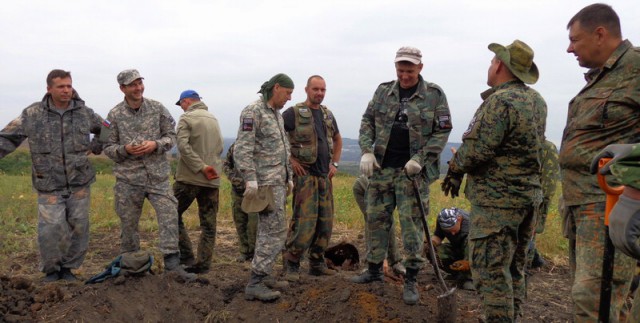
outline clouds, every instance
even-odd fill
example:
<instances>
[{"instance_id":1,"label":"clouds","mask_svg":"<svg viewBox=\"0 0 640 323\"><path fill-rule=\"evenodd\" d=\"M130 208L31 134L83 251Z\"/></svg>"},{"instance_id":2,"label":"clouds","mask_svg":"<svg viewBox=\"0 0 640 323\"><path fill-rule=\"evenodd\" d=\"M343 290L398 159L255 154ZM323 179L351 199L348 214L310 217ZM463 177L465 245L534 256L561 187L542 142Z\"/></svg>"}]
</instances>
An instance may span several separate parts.
<instances>
[{"instance_id":1,"label":"clouds","mask_svg":"<svg viewBox=\"0 0 640 323\"><path fill-rule=\"evenodd\" d=\"M173 104L182 90L189 88L197 90L220 120L223 134L228 137L235 137L240 110L255 98L261 83L280 71L289 74L297 84L291 104L304 100L304 85L309 74L321 74L327 81L326 104L334 111L344 137L356 138L362 113L378 84L395 78L393 59L396 49L407 44L423 49L425 66L423 72L425 79L439 84L446 92L453 115L454 129L450 140L458 142L480 101L479 93L486 89L486 72L492 55L486 48L490 42L509 43L517 38L527 42L536 52L535 60L541 71L540 81L534 87L542 93L549 105L548 136L558 144L565 123L567 103L584 84L583 71L566 51L567 43L566 23L579 9L592 2L575 0L569 1L532 0L512 1L242 1L78 1L51 2L42 0L4 3L0 18L4 44L0 53L0 126L17 116L24 107L41 98L45 91L45 76L52 68L64 68L72 72L75 87L91 107L104 116L122 97L115 80L118 71L137 67L145 78L146 96L163 102L177 119L182 111ZM640 12L635 1L611 1L621 18L624 36L640 45L640 23L635 18Z\"/></svg>"}]
</instances>

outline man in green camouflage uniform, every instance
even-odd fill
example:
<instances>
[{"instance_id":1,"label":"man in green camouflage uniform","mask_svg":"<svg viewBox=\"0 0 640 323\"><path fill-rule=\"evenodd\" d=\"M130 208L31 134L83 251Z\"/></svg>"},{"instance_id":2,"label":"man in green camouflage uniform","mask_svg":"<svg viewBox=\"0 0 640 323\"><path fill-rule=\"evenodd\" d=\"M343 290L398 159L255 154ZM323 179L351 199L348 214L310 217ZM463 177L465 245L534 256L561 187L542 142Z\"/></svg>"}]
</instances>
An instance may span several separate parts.
<instances>
[{"instance_id":1,"label":"man in green camouflage uniform","mask_svg":"<svg viewBox=\"0 0 640 323\"><path fill-rule=\"evenodd\" d=\"M365 238L366 250L365 255L369 253L370 248L368 244L370 233L366 224L367 223L366 202L366 193L369 182L368 178L361 174L354 182L352 189L353 195L356 202L364 217L365 227ZM402 262L402 258L398 248L398 244L396 238L396 230L397 226L395 221L392 221L391 227L389 231L389 239L387 254L386 258L387 262L392 268L396 275L406 275L406 270ZM366 256L364 258L366 262Z\"/></svg>"},{"instance_id":2,"label":"man in green camouflage uniform","mask_svg":"<svg viewBox=\"0 0 640 323\"><path fill-rule=\"evenodd\" d=\"M558 155L557 147L550 140L545 140L543 147L543 150L541 162L542 166L541 177L541 184L543 197L543 201L538 211L536 228L527 253L527 268L538 268L544 265L544 259L539 254L535 245L536 235L544 232L545 224L549 209L550 202L556 192L557 180L559 176Z\"/></svg>"},{"instance_id":3,"label":"man in green camouflage uniform","mask_svg":"<svg viewBox=\"0 0 640 323\"><path fill-rule=\"evenodd\" d=\"M89 229L90 186L95 180L95 172L87 157L89 150L100 155L101 145L90 142L90 133L99 134L102 122L102 118L85 105L73 88L70 72L55 69L47 75L47 92L41 101L32 104L23 110L22 114L0 131L0 159L14 151L27 137L32 160L32 185L38 196L38 245L40 253L40 270L46 274L44 281L49 282L61 279L72 281L77 279L70 270L78 268L82 264L88 248Z\"/></svg>"},{"instance_id":4,"label":"man in green camouflage uniform","mask_svg":"<svg viewBox=\"0 0 640 323\"><path fill-rule=\"evenodd\" d=\"M468 238L470 230L470 219L468 214L464 210L453 207L441 210L437 217L436 226L435 230L431 238L431 242L436 250L439 260L438 266L447 273L452 274L460 287L467 290L472 290L474 289L471 277L469 258L469 249ZM444 243L445 238L448 242Z\"/></svg>"},{"instance_id":5,"label":"man in green camouflage uniform","mask_svg":"<svg viewBox=\"0 0 640 323\"><path fill-rule=\"evenodd\" d=\"M467 174L466 196L471 202L471 227L469 236L471 271L476 290L482 295L484 316L488 322L514 322L519 318L526 293L524 268L527 248L533 234L538 208L542 201L541 182L541 160L547 111L546 103L539 93L525 84L534 84L538 79L539 72L533 61L534 54L532 49L522 41L516 40L507 47L494 43L487 47L495 53L488 71L487 83L491 88L480 95L485 100L478 109L463 136L463 143L449 162L449 170L442 184L445 194L455 197L458 193L463 175Z\"/></svg>"},{"instance_id":6,"label":"man in green camouflage uniform","mask_svg":"<svg viewBox=\"0 0 640 323\"><path fill-rule=\"evenodd\" d=\"M587 321L595 322L598 318L602 278L602 265L604 253L604 229L605 194L598 185L596 177L589 173L590 160L602 149L609 144L638 142L640 137L640 49L634 48L628 40L622 40L619 17L609 5L595 4L584 8L568 22L570 44L567 51L575 55L580 66L589 68L586 78L587 83L570 102L559 157L561 171L563 196L565 207L563 214L565 233L569 239L570 263L574 279L572 290L572 297L574 304L574 320L578 322ZM620 252L615 254L610 317L613 323L625 316L624 305L634 271L635 261Z\"/></svg>"},{"instance_id":7,"label":"man in green camouflage uniform","mask_svg":"<svg viewBox=\"0 0 640 323\"><path fill-rule=\"evenodd\" d=\"M609 234L617 253L621 252L640 261L640 220L640 144L614 144L606 147L593 159L591 166L591 173L596 174L598 170L598 165L601 158L605 157L613 158L599 170L602 175L612 174L624 187L623 192L609 216ZM631 311L627 318L627 322L640 322L640 288L636 288Z\"/></svg>"},{"instance_id":8,"label":"man in green camouflage uniform","mask_svg":"<svg viewBox=\"0 0 640 323\"><path fill-rule=\"evenodd\" d=\"M285 213L287 192L293 188L291 167L289 161L290 154L288 141L284 128L284 122L279 111L290 98L294 87L293 81L286 74L277 74L263 84L259 92L260 98L243 109L240 118L240 125L235 145L234 158L235 166L244 179L245 185L244 200L251 201L256 199L260 188L268 190L273 194L273 204L269 204L264 210L259 213L255 253L251 265L251 278L245 289L245 299L250 300L272 301L280 297L280 292L271 290L265 283L267 276L271 274L275 260L282 250L286 237L286 224Z\"/></svg>"},{"instance_id":9,"label":"man in green camouflage uniform","mask_svg":"<svg viewBox=\"0 0 640 323\"><path fill-rule=\"evenodd\" d=\"M177 165L173 190L178 203L180 263L189 265L185 271L196 273L208 272L211 265L216 235L216 220L218 209L220 179L218 173L222 166L220 157L223 150L223 140L218 121L201 99L198 93L192 90L187 90L182 92L176 105L180 106L185 113L180 117L177 128L177 146L180 154ZM198 204L198 213L201 232L196 258L193 253L191 241L183 221L183 214L190 206L195 199Z\"/></svg>"},{"instance_id":10,"label":"man in green camouflage uniform","mask_svg":"<svg viewBox=\"0 0 640 323\"><path fill-rule=\"evenodd\" d=\"M396 52L395 65L398 80L380 84L368 105L361 122L359 143L362 153L360 168L362 173L369 178L369 186L367 192L367 224L370 234L368 244L370 250L367 255L368 270L360 275L352 278L352 282L361 283L381 281L383 276L381 270L388 248L393 213L397 206L406 256L404 263L406 271L403 299L405 303L412 305L418 303L419 297L416 281L418 271L424 265L425 259L421 256L424 238L419 201L428 208L428 184L427 173L438 159L452 129L450 113L445 94L439 86L425 81L420 74L423 66L421 51L413 47L402 47ZM422 196L416 197L410 177L417 179Z\"/></svg>"},{"instance_id":11,"label":"man in green camouflage uniform","mask_svg":"<svg viewBox=\"0 0 640 323\"><path fill-rule=\"evenodd\" d=\"M176 143L175 121L169 112L160 102L143 97L144 88L143 79L138 70L130 69L118 73L117 80L121 90L125 96L123 101L119 103L109 112L107 120L109 136L104 150L105 154L115 162L113 172L116 178L114 190L115 209L121 221L121 242L120 249L121 253L137 251L140 249L138 226L145 198L149 200L156 212L158 223L160 253L164 254L165 270L173 271L186 280L196 279L194 274L187 274L179 264L177 201L172 192L169 181L170 169L166 154Z\"/></svg>"},{"instance_id":12,"label":"man in green camouflage uniform","mask_svg":"<svg viewBox=\"0 0 640 323\"><path fill-rule=\"evenodd\" d=\"M240 255L235 259L239 262L251 261L254 255L258 218L258 214L252 212L248 213L243 211L241 207L242 199L245 189L244 181L241 175L234 166L234 143L229 148L223 163L223 170L231 184L232 215L234 223L238 236Z\"/></svg>"},{"instance_id":13,"label":"man in green camouflage uniform","mask_svg":"<svg viewBox=\"0 0 640 323\"><path fill-rule=\"evenodd\" d=\"M334 270L328 269L324 259L324 253L331 237L334 216L332 186L331 178L336 174L342 148L342 139L333 113L326 106L321 105L326 92L326 82L321 76L313 75L308 80L305 89L307 101L299 103L283 112L284 127L287 132L291 151L290 161L294 172L294 186L292 204L293 212L283 255L288 281L299 281L299 273L300 261L307 248L309 253L309 273L318 276L335 274Z\"/></svg>"}]
</instances>

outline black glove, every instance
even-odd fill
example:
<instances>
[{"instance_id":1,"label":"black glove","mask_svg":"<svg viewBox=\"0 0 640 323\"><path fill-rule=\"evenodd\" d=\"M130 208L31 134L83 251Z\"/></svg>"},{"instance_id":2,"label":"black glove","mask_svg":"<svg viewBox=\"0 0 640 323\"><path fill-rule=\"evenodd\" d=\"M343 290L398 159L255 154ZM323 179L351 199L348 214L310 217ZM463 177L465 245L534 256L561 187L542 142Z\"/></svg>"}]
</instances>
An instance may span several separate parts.
<instances>
[{"instance_id":1,"label":"black glove","mask_svg":"<svg viewBox=\"0 0 640 323\"><path fill-rule=\"evenodd\" d=\"M95 155L100 155L102 152L103 148L103 144L99 141L97 136L94 136L89 145L90 151Z\"/></svg>"},{"instance_id":2,"label":"black glove","mask_svg":"<svg viewBox=\"0 0 640 323\"><path fill-rule=\"evenodd\" d=\"M459 173L453 172L450 167L441 185L442 190L447 197L450 194L452 198L459 196L459 192L464 174L465 173Z\"/></svg>"},{"instance_id":3,"label":"black glove","mask_svg":"<svg viewBox=\"0 0 640 323\"><path fill-rule=\"evenodd\" d=\"M605 164L600 170L600 174L605 175L610 174L610 165L614 163L618 160L627 156L631 153L632 147L636 144L613 144L607 146L602 150L593 158L590 169L591 174L595 174L598 170L598 166L600 158L612 158L612 160Z\"/></svg>"}]
</instances>

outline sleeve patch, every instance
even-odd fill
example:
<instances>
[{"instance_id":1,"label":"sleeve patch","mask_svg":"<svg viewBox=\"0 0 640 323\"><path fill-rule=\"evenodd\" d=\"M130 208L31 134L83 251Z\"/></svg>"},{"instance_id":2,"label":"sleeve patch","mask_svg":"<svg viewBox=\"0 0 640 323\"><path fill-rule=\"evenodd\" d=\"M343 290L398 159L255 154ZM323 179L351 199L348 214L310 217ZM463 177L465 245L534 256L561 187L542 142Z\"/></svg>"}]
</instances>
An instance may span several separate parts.
<instances>
[{"instance_id":1,"label":"sleeve patch","mask_svg":"<svg viewBox=\"0 0 640 323\"><path fill-rule=\"evenodd\" d=\"M254 124L253 118L243 118L242 121L242 131L253 131L253 122Z\"/></svg>"},{"instance_id":2,"label":"sleeve patch","mask_svg":"<svg viewBox=\"0 0 640 323\"><path fill-rule=\"evenodd\" d=\"M442 115L437 117L438 124L439 128L444 129L452 129L452 125L450 115Z\"/></svg>"}]
</instances>

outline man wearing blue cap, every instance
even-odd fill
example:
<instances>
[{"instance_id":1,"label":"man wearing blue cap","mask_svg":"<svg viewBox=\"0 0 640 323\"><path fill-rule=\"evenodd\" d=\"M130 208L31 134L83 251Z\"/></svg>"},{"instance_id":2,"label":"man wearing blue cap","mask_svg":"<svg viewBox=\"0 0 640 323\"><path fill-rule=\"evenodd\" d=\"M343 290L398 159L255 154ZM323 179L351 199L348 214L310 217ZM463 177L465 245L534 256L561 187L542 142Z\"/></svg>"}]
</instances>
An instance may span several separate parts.
<instances>
[{"instance_id":1,"label":"man wearing blue cap","mask_svg":"<svg viewBox=\"0 0 640 323\"><path fill-rule=\"evenodd\" d=\"M215 243L216 227L216 219L218 208L220 179L216 171L221 169L221 155L223 148L222 136L217 119L210 113L197 92L193 90L187 90L182 92L176 104L181 107L184 113L180 118L177 127L177 145L180 156L178 161L173 189L175 197L178 201L178 215L180 263L187 265L186 271L196 273L203 273L209 270ZM182 216L195 199L197 200L201 233L197 253L195 259L188 233L185 227Z\"/></svg>"}]
</instances>

